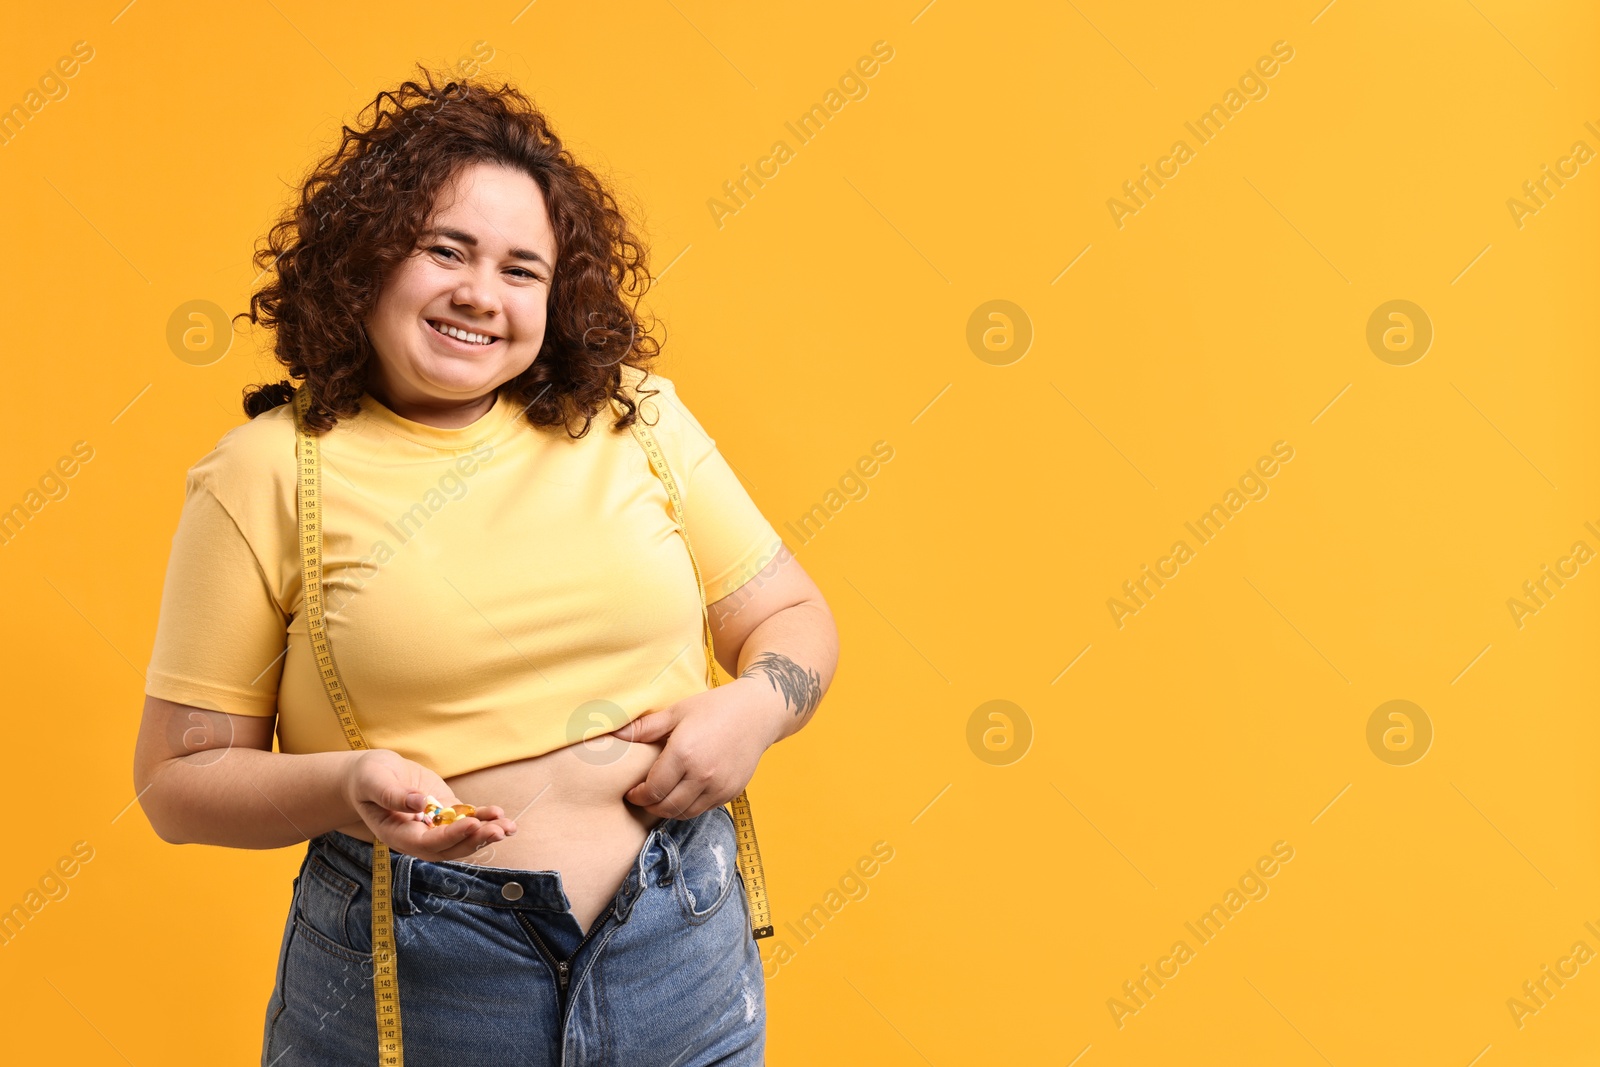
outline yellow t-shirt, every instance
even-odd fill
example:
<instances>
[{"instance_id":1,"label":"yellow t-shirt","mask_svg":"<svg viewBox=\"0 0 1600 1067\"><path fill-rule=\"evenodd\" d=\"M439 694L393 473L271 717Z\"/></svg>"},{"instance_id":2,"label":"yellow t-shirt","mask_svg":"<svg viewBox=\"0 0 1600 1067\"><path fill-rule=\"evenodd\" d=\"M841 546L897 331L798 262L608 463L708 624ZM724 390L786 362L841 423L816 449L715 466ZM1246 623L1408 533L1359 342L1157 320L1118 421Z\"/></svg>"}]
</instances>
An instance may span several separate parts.
<instances>
[{"instance_id":1,"label":"yellow t-shirt","mask_svg":"<svg viewBox=\"0 0 1600 1067\"><path fill-rule=\"evenodd\" d=\"M536 429L505 395L469 427L440 428L404 419L367 394L358 414L320 436L326 631L353 713L369 747L391 749L447 777L561 748L705 689L707 665L694 571L663 484L631 430L611 431L621 405L602 407L584 438L572 440L563 429ZM176 702L238 715L277 716L278 749L287 754L350 749L313 661L303 611L301 564L297 541L295 425L290 402L230 430L187 474L186 497L173 541L145 693ZM668 379L652 373L640 407L679 485L686 526L710 604L733 593L774 557L783 544ZM624 365L624 388L634 389L642 373Z\"/></svg>"}]
</instances>

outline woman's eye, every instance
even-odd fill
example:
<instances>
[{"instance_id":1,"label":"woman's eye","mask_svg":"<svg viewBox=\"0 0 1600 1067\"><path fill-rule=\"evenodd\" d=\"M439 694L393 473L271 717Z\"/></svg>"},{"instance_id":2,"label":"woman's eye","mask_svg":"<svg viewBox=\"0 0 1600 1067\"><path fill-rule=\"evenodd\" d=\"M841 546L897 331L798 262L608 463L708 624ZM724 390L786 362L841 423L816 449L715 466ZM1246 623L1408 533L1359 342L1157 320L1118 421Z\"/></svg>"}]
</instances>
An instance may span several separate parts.
<instances>
[{"instance_id":1,"label":"woman's eye","mask_svg":"<svg viewBox=\"0 0 1600 1067\"><path fill-rule=\"evenodd\" d=\"M531 280L538 281L542 281L541 276L523 268L512 268L512 270L525 277ZM444 253L448 253L453 256L458 255L457 250L449 246L431 246L428 250L431 252Z\"/></svg>"}]
</instances>

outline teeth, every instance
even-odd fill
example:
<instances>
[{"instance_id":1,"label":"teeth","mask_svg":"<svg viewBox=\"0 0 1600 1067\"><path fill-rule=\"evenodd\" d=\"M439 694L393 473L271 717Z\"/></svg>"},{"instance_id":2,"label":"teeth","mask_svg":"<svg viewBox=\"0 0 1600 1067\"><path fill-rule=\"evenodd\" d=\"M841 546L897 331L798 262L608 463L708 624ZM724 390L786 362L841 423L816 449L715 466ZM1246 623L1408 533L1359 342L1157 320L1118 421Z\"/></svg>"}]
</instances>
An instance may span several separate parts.
<instances>
[{"instance_id":1,"label":"teeth","mask_svg":"<svg viewBox=\"0 0 1600 1067\"><path fill-rule=\"evenodd\" d=\"M429 321L429 325L437 331L452 337L469 343L480 344L488 344L497 339L485 335L464 331L449 325Z\"/></svg>"}]
</instances>

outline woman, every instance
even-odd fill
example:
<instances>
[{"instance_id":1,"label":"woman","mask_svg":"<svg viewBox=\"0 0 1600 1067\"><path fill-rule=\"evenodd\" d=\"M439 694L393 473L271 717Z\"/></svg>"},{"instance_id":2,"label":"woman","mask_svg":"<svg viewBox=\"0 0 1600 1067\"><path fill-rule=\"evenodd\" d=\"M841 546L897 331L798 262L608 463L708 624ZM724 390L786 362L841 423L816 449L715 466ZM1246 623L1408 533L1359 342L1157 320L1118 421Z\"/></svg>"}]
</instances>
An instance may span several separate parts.
<instances>
[{"instance_id":1,"label":"woman","mask_svg":"<svg viewBox=\"0 0 1600 1067\"><path fill-rule=\"evenodd\" d=\"M372 843L387 845L404 1054L409 1064L484 1062L693 1065L762 1063L766 997L726 803L746 786L765 748L808 723L837 666L837 634L823 597L765 520L668 379L647 374L660 347L639 329L633 306L649 283L644 251L601 182L566 151L541 114L514 88L433 79L380 95L305 182L298 206L273 229L257 261L275 274L252 298L249 318L274 328L276 357L309 394L305 424L320 449L324 630L365 748L351 748L308 643L297 527L296 405L290 381L245 391L247 421L192 467L166 578L135 762L135 786L152 825L165 841L271 849L306 841L265 1020L263 1065L373 1063L378 1045L372 970ZM681 493L682 528L662 480L629 428L636 417L649 424ZM719 664L734 680L709 689L693 546ZM428 795L445 805L475 804L475 815L435 827L417 819Z\"/></svg>"}]
</instances>

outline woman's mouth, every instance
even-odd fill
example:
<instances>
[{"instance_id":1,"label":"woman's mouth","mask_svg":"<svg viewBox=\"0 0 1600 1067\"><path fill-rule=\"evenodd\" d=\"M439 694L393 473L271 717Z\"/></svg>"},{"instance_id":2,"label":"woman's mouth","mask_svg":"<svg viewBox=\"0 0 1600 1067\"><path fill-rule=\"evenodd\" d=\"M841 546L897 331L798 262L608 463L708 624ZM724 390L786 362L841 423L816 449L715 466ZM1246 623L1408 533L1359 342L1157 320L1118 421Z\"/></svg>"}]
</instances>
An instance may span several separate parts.
<instances>
[{"instance_id":1,"label":"woman's mouth","mask_svg":"<svg viewBox=\"0 0 1600 1067\"><path fill-rule=\"evenodd\" d=\"M478 348L487 347L502 339L496 336L466 330L434 320L425 320L431 331L464 347Z\"/></svg>"}]
</instances>

